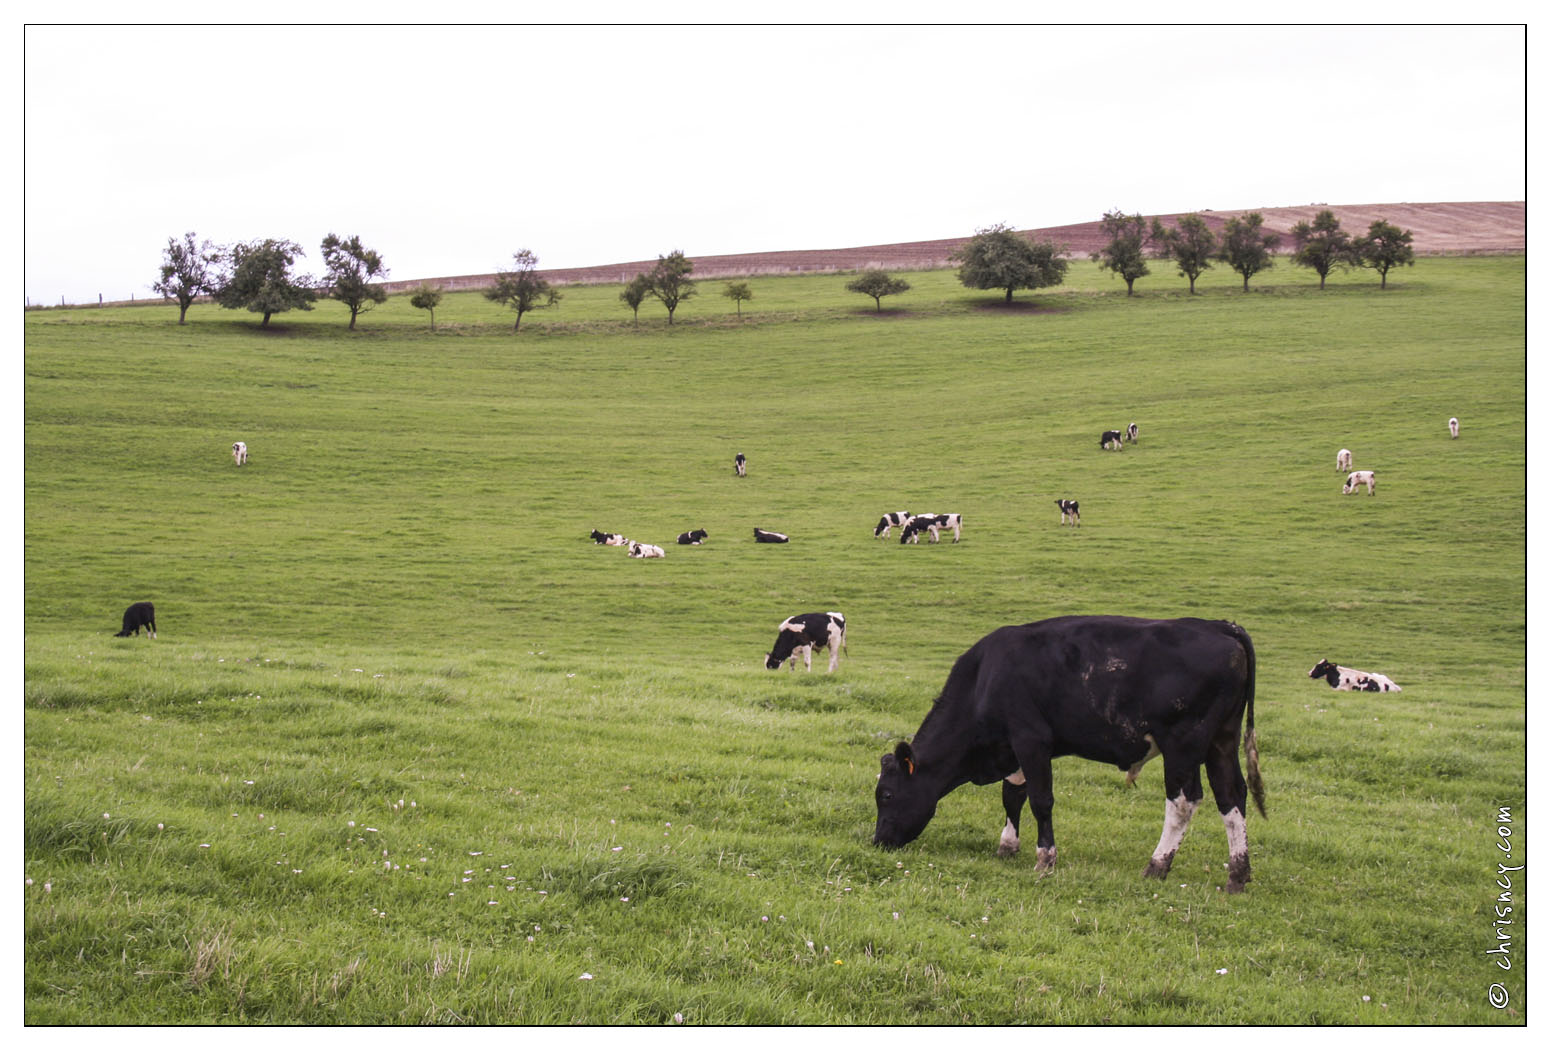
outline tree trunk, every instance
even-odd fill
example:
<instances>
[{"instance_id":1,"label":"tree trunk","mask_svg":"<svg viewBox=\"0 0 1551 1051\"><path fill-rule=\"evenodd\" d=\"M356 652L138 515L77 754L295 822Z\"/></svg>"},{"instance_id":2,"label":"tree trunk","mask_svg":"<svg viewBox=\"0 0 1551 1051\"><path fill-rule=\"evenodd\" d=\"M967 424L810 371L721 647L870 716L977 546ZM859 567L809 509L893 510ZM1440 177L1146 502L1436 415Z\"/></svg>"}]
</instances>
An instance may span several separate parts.
<instances>
[{"instance_id":1,"label":"tree trunk","mask_svg":"<svg viewBox=\"0 0 1551 1051\"><path fill-rule=\"evenodd\" d=\"M185 302L180 302L180 306L179 325L184 325L185 323L186 312L189 304Z\"/></svg>"},{"instance_id":2,"label":"tree trunk","mask_svg":"<svg viewBox=\"0 0 1551 1051\"><path fill-rule=\"evenodd\" d=\"M1005 302L1009 304L1012 302L1013 293L1013 289L1010 285L1006 291Z\"/></svg>"},{"instance_id":3,"label":"tree trunk","mask_svg":"<svg viewBox=\"0 0 1551 1051\"><path fill-rule=\"evenodd\" d=\"M358 309L352 306L350 320L348 328L349 331L355 331L356 323Z\"/></svg>"},{"instance_id":4,"label":"tree trunk","mask_svg":"<svg viewBox=\"0 0 1551 1051\"><path fill-rule=\"evenodd\" d=\"M1192 295L1196 294L1195 290L1196 276L1194 275L1189 275L1189 294Z\"/></svg>"},{"instance_id":5,"label":"tree trunk","mask_svg":"<svg viewBox=\"0 0 1551 1051\"><path fill-rule=\"evenodd\" d=\"M514 325L514 333L518 332L520 328L521 314L521 310L517 314L516 321Z\"/></svg>"},{"instance_id":6,"label":"tree trunk","mask_svg":"<svg viewBox=\"0 0 1551 1051\"><path fill-rule=\"evenodd\" d=\"M1133 295L1133 290L1134 278L1127 278L1127 291L1128 297Z\"/></svg>"},{"instance_id":7,"label":"tree trunk","mask_svg":"<svg viewBox=\"0 0 1551 1051\"><path fill-rule=\"evenodd\" d=\"M264 311L263 318L261 324L261 328L267 328L271 315L271 311Z\"/></svg>"},{"instance_id":8,"label":"tree trunk","mask_svg":"<svg viewBox=\"0 0 1551 1051\"><path fill-rule=\"evenodd\" d=\"M435 332L434 313L434 308L429 311L430 315L431 331Z\"/></svg>"}]
</instances>

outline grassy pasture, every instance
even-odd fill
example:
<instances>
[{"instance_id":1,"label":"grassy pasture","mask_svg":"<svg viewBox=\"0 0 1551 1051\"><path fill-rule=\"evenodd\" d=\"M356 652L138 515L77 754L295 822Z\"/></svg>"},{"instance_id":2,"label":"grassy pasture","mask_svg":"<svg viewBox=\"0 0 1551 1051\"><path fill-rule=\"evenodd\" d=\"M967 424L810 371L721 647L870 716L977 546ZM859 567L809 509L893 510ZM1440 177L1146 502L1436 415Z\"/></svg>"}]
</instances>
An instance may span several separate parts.
<instances>
[{"instance_id":1,"label":"grassy pasture","mask_svg":"<svg viewBox=\"0 0 1551 1051\"><path fill-rule=\"evenodd\" d=\"M1524 1020L1522 971L1494 967L1498 806L1525 806L1525 272L1522 258L1424 259L1381 292L1367 273L1317 280L1282 263L1241 295L1236 275L1209 272L1192 298L1173 274L1142 278L1137 297L1085 262L1061 289L1005 307L929 271L878 314L837 275L754 279L741 323L710 281L668 327L652 302L634 325L615 287L575 288L512 335L510 317L471 293L448 296L433 332L402 296L363 316L352 334L337 303L271 322L197 305L182 328L172 307L33 311L26 315L24 827L27 1022L245 1022L725 1023L1516 1023ZM1139 877L1162 823L1161 768L1151 764L1131 790L1117 771L1071 759L1056 764L1058 871L1036 882L1033 855L996 859L997 790L959 789L916 843L891 854L870 847L877 756L916 729L955 657L994 626L1082 612L1227 617L1247 626L1260 658L1256 713L1271 816L1249 820L1254 881L1242 897L1219 892L1227 845L1212 807L1200 811L1166 882ZM828 608L847 613L851 648L835 676L765 672L761 661L783 616ZM963 543L905 547L870 535L881 512L903 508L963 513ZM1403 694L1337 694L1305 677L1320 657L1391 675ZM1342 497L1334 453L1344 445L1379 476L1378 495ZM666 546L666 560L641 562L586 540L593 527ZM113 639L124 605L155 600L160 639ZM1134 421L1140 444L1103 454L1097 432ZM1083 527L1061 528L1054 499L1081 499ZM790 546L753 545L754 525L792 534ZM1506 976L1510 1009L1490 1008L1486 988ZM704 548L672 544L695 527L711 532ZM253 460L238 470L228 448L241 438Z\"/></svg>"}]
</instances>

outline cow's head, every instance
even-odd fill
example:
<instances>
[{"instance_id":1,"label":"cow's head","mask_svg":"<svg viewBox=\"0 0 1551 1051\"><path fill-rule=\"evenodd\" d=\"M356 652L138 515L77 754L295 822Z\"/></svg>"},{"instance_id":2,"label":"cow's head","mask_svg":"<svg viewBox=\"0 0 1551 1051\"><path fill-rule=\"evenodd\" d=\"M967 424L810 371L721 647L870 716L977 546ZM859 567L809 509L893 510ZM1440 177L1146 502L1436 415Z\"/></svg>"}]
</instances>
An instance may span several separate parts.
<instances>
[{"instance_id":1,"label":"cow's head","mask_svg":"<svg viewBox=\"0 0 1551 1051\"><path fill-rule=\"evenodd\" d=\"M1339 682L1340 673L1338 667L1327 660L1320 660L1309 673L1310 679L1324 679L1332 686L1336 686Z\"/></svg>"},{"instance_id":2,"label":"cow's head","mask_svg":"<svg viewBox=\"0 0 1551 1051\"><path fill-rule=\"evenodd\" d=\"M934 815L938 796L922 776L910 745L901 741L892 753L883 755L875 795L878 814L873 843L886 848L901 847L917 838Z\"/></svg>"}]
</instances>

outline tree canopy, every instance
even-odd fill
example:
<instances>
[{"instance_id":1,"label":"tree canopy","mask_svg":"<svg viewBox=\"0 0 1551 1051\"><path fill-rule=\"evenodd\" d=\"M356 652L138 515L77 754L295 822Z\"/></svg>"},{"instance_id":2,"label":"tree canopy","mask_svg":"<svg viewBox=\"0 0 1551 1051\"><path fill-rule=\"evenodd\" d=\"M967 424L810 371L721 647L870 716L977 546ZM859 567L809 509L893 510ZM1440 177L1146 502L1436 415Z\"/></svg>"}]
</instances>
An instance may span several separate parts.
<instances>
[{"instance_id":1,"label":"tree canopy","mask_svg":"<svg viewBox=\"0 0 1551 1051\"><path fill-rule=\"evenodd\" d=\"M1217 255L1219 248L1216 236L1206 222L1199 214L1192 213L1180 216L1175 227L1167 228L1157 218L1153 220L1150 237L1154 250L1160 258L1169 258L1176 262L1180 275L1188 277L1190 294L1195 295L1195 284L1198 277L1211 266L1211 262Z\"/></svg>"},{"instance_id":2,"label":"tree canopy","mask_svg":"<svg viewBox=\"0 0 1551 1051\"><path fill-rule=\"evenodd\" d=\"M845 285L846 290L875 298L875 312L881 312L881 299L886 296L902 293L909 290L911 286L908 281L894 277L885 271L877 269L869 269L864 271L856 278Z\"/></svg>"},{"instance_id":3,"label":"tree canopy","mask_svg":"<svg viewBox=\"0 0 1551 1051\"><path fill-rule=\"evenodd\" d=\"M979 230L949 258L960 262L959 279L966 287L977 289L1005 289L1005 300L1010 303L1015 290L1048 287L1060 284L1064 279L1068 261L1062 257L1065 249L1051 242L1032 242L1003 224Z\"/></svg>"},{"instance_id":4,"label":"tree canopy","mask_svg":"<svg viewBox=\"0 0 1551 1051\"><path fill-rule=\"evenodd\" d=\"M1243 277L1243 291L1248 291L1250 276L1274 266L1272 252L1280 242L1280 235L1263 231L1263 218L1259 211L1228 219L1224 229L1218 257Z\"/></svg>"},{"instance_id":5,"label":"tree canopy","mask_svg":"<svg viewBox=\"0 0 1551 1051\"><path fill-rule=\"evenodd\" d=\"M300 246L288 240L266 239L233 245L226 254L228 270L214 298L220 306L231 309L243 309L263 315L260 327L267 327L273 314L295 309L310 310L317 294L306 278L293 276L290 271L294 262L305 254Z\"/></svg>"},{"instance_id":6,"label":"tree canopy","mask_svg":"<svg viewBox=\"0 0 1551 1051\"><path fill-rule=\"evenodd\" d=\"M1387 287L1387 274L1390 269L1402 265L1409 266L1414 265L1411 231L1401 229L1381 219L1373 221L1367 233L1355 242L1354 249L1359 265L1378 271L1381 277L1381 289Z\"/></svg>"},{"instance_id":7,"label":"tree canopy","mask_svg":"<svg viewBox=\"0 0 1551 1051\"><path fill-rule=\"evenodd\" d=\"M633 310L633 320L638 323L639 308L644 301L651 293L651 279L647 273L638 273L622 290L619 298Z\"/></svg>"},{"instance_id":8,"label":"tree canopy","mask_svg":"<svg viewBox=\"0 0 1551 1051\"><path fill-rule=\"evenodd\" d=\"M688 277L693 270L693 262L687 258L681 250L676 250L665 256L661 256L648 275L649 291L664 304L668 312L668 324L672 326L675 311L680 303L695 294L695 282Z\"/></svg>"},{"instance_id":9,"label":"tree canopy","mask_svg":"<svg viewBox=\"0 0 1551 1051\"><path fill-rule=\"evenodd\" d=\"M208 240L196 243L194 232L187 232L181 241L170 236L164 253L159 279L151 285L152 290L164 296L176 299L180 306L179 325L185 324L187 309L198 295L214 293L218 289L221 251Z\"/></svg>"},{"instance_id":10,"label":"tree canopy","mask_svg":"<svg viewBox=\"0 0 1551 1051\"><path fill-rule=\"evenodd\" d=\"M1340 229L1340 223L1331 210L1319 211L1312 224L1302 220L1291 228L1294 245L1291 261L1295 264L1313 269L1320 276L1320 289L1324 289L1327 276L1335 268L1352 265L1356 260L1352 240L1348 234Z\"/></svg>"},{"instance_id":11,"label":"tree canopy","mask_svg":"<svg viewBox=\"0 0 1551 1051\"><path fill-rule=\"evenodd\" d=\"M443 290L438 286L422 284L411 297L410 302L414 308L430 311L430 326L433 332L435 328L434 311L443 298Z\"/></svg>"},{"instance_id":12,"label":"tree canopy","mask_svg":"<svg viewBox=\"0 0 1551 1051\"><path fill-rule=\"evenodd\" d=\"M516 312L515 332L519 330L522 315L529 311L554 305L562 298L561 294L552 288L547 281L539 276L536 270L538 259L529 249L523 249L513 254L514 266L511 270L498 270L496 280L492 287L484 289L482 293L487 300L507 306Z\"/></svg>"},{"instance_id":13,"label":"tree canopy","mask_svg":"<svg viewBox=\"0 0 1551 1051\"><path fill-rule=\"evenodd\" d=\"M722 294L735 302L738 314L741 319L741 302L753 299L753 294L748 282L729 282L725 287Z\"/></svg>"},{"instance_id":14,"label":"tree canopy","mask_svg":"<svg viewBox=\"0 0 1551 1051\"><path fill-rule=\"evenodd\" d=\"M370 283L387 277L388 271L378 253L365 247L357 235L345 240L330 232L322 241L321 248L325 268L324 291L326 295L344 303L350 310L349 329L354 330L359 313L385 301L388 293L378 284Z\"/></svg>"},{"instance_id":15,"label":"tree canopy","mask_svg":"<svg viewBox=\"0 0 1551 1051\"><path fill-rule=\"evenodd\" d=\"M1091 258L1126 281L1128 297L1133 294L1135 280L1150 273L1146 263L1145 247L1148 231L1146 222L1140 214L1129 216L1118 210L1103 214L1102 225L1104 232L1110 239L1105 247L1091 254Z\"/></svg>"}]
</instances>

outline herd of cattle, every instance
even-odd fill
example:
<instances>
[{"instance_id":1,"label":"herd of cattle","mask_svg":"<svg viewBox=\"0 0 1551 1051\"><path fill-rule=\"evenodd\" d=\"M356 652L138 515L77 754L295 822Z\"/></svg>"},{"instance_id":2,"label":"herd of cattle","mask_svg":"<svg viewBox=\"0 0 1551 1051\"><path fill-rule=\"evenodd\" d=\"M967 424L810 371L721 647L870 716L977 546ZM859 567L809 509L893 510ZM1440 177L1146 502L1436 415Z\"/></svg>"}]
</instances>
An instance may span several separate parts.
<instances>
[{"instance_id":1,"label":"herd of cattle","mask_svg":"<svg viewBox=\"0 0 1551 1051\"><path fill-rule=\"evenodd\" d=\"M1055 866L1051 761L1067 754L1114 765L1133 783L1143 764L1160 755L1164 758L1165 815L1162 834L1143 875L1166 877L1189 822L1204 794L1200 777L1203 765L1225 828L1229 846L1227 891L1242 891L1251 877L1245 819L1248 798L1265 814L1254 722L1255 652L1248 634L1235 623L1189 618L1162 620L1098 616L1069 616L995 630L962 654L915 736L882 757L876 791L875 845L891 848L909 843L925 829L941 799L960 785L1001 783L1005 816L997 853L1006 856L1019 850L1019 819L1026 800L1037 822L1037 874ZM764 662L767 669L794 668L799 657L811 672L814 649L827 649L832 674L846 649L846 618L835 611L794 615L783 620ZM950 529L957 544L964 528L961 514L884 513L874 530L875 539L900 530L900 543L936 542ZM1308 673L1337 690L1398 693L1402 688L1387 676L1320 661ZM153 603L136 601L125 610L119 637L156 633ZM625 547L632 558L664 558L664 548L593 529L589 537L598 545ZM1341 448L1336 468L1349 472L1342 494L1375 490L1374 470L1352 470L1352 452ZM1100 449L1118 451L1139 437L1135 421L1124 430L1102 431ZM1078 500L1056 499L1062 524L1080 525ZM710 537L706 529L681 532L677 544L697 547ZM788 535L754 527L755 543L787 543ZM236 466L248 464L248 446L239 440L231 447ZM735 475L746 477L747 459L740 451L734 460ZM1459 436L1459 420L1449 418L1450 437ZM1241 740L1249 778L1237 762Z\"/></svg>"}]
</instances>

